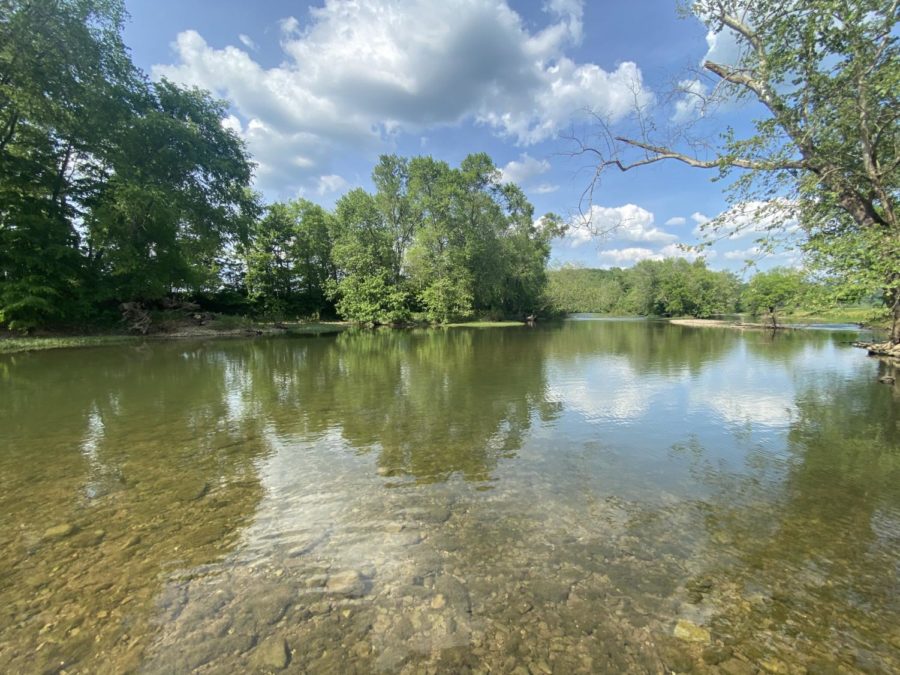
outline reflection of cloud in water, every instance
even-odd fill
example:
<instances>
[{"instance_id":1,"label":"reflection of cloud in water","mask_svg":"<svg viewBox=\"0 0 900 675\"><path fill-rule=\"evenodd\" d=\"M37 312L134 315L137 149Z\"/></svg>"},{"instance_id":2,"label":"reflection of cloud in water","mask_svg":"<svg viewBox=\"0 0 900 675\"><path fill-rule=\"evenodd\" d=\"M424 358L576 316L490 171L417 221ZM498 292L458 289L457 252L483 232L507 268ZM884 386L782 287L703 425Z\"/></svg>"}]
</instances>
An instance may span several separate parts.
<instances>
[{"instance_id":1,"label":"reflection of cloud in water","mask_svg":"<svg viewBox=\"0 0 900 675\"><path fill-rule=\"evenodd\" d=\"M554 368L548 394L550 398L563 404L564 408L578 412L589 421L609 421L615 423L632 422L644 416L651 408L658 397L681 382L685 378L650 377L638 374L625 357L613 357L605 356L591 359L574 367Z\"/></svg>"},{"instance_id":2,"label":"reflection of cloud in water","mask_svg":"<svg viewBox=\"0 0 900 675\"><path fill-rule=\"evenodd\" d=\"M748 394L736 395L732 392L724 391L706 391L693 402L712 411L725 422L736 424L750 423L770 427L783 427L790 423L794 415L795 408L791 392L775 394Z\"/></svg>"}]
</instances>

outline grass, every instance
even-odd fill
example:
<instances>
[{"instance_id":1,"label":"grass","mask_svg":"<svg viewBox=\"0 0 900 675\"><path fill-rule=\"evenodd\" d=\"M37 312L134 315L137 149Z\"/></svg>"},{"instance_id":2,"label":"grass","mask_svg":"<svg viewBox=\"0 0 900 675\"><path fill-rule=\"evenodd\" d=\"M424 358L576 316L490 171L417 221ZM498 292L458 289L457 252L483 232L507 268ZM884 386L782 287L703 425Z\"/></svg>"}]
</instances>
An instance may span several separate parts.
<instances>
[{"instance_id":1,"label":"grass","mask_svg":"<svg viewBox=\"0 0 900 675\"><path fill-rule=\"evenodd\" d=\"M62 348L111 345L131 343L140 339L136 336L118 335L100 335L96 336L46 337L14 337L0 338L0 354L17 353Z\"/></svg>"},{"instance_id":2,"label":"grass","mask_svg":"<svg viewBox=\"0 0 900 675\"><path fill-rule=\"evenodd\" d=\"M466 328L490 328L522 326L526 324L520 321L471 321L469 322L446 323L444 326L450 328L457 328L461 327Z\"/></svg>"},{"instance_id":3,"label":"grass","mask_svg":"<svg viewBox=\"0 0 900 675\"><path fill-rule=\"evenodd\" d=\"M837 307L829 310L811 311L796 310L779 315L779 321L791 323L849 323L879 326L887 321L885 317L879 317L879 308L865 307Z\"/></svg>"},{"instance_id":4,"label":"grass","mask_svg":"<svg viewBox=\"0 0 900 675\"><path fill-rule=\"evenodd\" d=\"M288 335L316 335L337 333L346 330L349 326L349 324L337 322L308 322L310 323L288 324L286 331Z\"/></svg>"}]
</instances>

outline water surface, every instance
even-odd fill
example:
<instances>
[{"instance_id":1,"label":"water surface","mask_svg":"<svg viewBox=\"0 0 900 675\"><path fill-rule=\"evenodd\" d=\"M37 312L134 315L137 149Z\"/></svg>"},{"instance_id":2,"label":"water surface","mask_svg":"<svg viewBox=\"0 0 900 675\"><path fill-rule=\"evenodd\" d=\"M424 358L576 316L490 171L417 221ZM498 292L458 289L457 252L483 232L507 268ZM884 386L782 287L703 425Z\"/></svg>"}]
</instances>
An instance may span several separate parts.
<instances>
[{"instance_id":1,"label":"water surface","mask_svg":"<svg viewBox=\"0 0 900 675\"><path fill-rule=\"evenodd\" d=\"M848 346L853 334L829 331L769 334L629 321L572 321L533 329L362 332L323 337L154 343L3 356L0 365L0 671L94 673L360 672L805 672L898 672L900 664L900 402L897 389L877 382L889 367Z\"/></svg>"}]
</instances>

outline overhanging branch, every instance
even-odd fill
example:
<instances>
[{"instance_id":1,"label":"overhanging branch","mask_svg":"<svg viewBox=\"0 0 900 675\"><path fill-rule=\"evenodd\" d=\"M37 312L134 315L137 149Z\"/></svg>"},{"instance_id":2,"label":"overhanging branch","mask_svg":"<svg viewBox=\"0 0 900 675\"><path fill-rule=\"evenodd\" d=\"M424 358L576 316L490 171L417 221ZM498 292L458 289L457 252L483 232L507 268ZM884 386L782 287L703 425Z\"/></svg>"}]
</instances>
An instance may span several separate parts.
<instances>
[{"instance_id":1,"label":"overhanging branch","mask_svg":"<svg viewBox=\"0 0 900 675\"><path fill-rule=\"evenodd\" d=\"M692 167L709 169L730 166L743 169L768 171L783 170L805 170L809 168L806 162L799 160L787 160L771 161L751 160L739 158L723 158L711 160L703 160L660 146L656 146L648 143L625 137L617 136L615 140L644 150L653 154L635 162L626 164L617 158L606 160L603 165L610 166L616 166L622 171L670 159L678 161Z\"/></svg>"}]
</instances>

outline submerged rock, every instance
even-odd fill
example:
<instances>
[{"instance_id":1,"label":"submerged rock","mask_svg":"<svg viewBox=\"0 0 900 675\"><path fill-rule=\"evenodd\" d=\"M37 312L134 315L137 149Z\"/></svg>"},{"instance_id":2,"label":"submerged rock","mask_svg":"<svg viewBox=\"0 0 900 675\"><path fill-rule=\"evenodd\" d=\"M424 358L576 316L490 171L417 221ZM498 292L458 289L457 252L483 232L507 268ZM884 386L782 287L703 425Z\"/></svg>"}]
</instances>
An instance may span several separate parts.
<instances>
[{"instance_id":1,"label":"submerged rock","mask_svg":"<svg viewBox=\"0 0 900 675\"><path fill-rule=\"evenodd\" d=\"M286 642L283 638L277 637L271 637L260 643L254 650L251 657L251 662L256 668L271 670L281 670L287 667L290 660L290 651Z\"/></svg>"},{"instance_id":2,"label":"submerged rock","mask_svg":"<svg viewBox=\"0 0 900 675\"><path fill-rule=\"evenodd\" d=\"M711 637L708 630L697 625L692 622L685 619L678 619L673 633L675 637L688 642L708 642Z\"/></svg>"},{"instance_id":3,"label":"submerged rock","mask_svg":"<svg viewBox=\"0 0 900 675\"><path fill-rule=\"evenodd\" d=\"M733 650L728 647L715 645L711 645L703 650L702 655L704 662L710 665L717 665L731 658L733 654Z\"/></svg>"},{"instance_id":4,"label":"submerged rock","mask_svg":"<svg viewBox=\"0 0 900 675\"><path fill-rule=\"evenodd\" d=\"M326 592L349 597L360 597L366 594L366 582L363 576L358 572L354 570L347 570L349 571L340 572L329 576L326 585Z\"/></svg>"},{"instance_id":5,"label":"submerged rock","mask_svg":"<svg viewBox=\"0 0 900 675\"><path fill-rule=\"evenodd\" d=\"M72 524L64 523L47 529L44 533L44 538L49 539L61 539L70 536L75 533L76 529Z\"/></svg>"}]
</instances>

